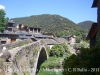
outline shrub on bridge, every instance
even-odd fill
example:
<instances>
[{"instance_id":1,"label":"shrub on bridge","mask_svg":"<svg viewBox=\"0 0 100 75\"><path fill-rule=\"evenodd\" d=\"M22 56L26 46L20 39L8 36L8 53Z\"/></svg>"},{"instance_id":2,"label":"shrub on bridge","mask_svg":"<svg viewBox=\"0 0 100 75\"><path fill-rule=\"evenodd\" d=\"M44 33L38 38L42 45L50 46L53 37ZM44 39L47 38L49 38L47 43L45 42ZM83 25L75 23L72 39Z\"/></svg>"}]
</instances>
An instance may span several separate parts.
<instances>
[{"instance_id":1,"label":"shrub on bridge","mask_svg":"<svg viewBox=\"0 0 100 75\"><path fill-rule=\"evenodd\" d=\"M64 71L63 71L63 75L99 75L100 74L100 48L97 47L94 47L95 48L89 49L89 48L81 48L80 53L77 54L77 55L74 55L74 54L68 58L65 58L65 60L64 60L64 65L63 65ZM99 68L99 71L98 70L93 70L92 68ZM82 70L82 69L85 69L86 70L87 69L88 71L85 72L84 70ZM76 69L76 71L72 69ZM80 70L77 69L81 69L81 73ZM70 68L70 70L68 70Z\"/></svg>"}]
</instances>

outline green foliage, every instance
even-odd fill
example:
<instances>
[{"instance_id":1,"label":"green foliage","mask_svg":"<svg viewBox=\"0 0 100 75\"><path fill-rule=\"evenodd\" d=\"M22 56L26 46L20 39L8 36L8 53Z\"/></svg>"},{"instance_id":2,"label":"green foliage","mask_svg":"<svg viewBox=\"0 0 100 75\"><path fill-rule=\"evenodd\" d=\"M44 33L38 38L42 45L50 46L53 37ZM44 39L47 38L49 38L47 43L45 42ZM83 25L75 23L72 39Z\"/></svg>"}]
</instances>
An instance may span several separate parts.
<instances>
[{"instance_id":1,"label":"green foliage","mask_svg":"<svg viewBox=\"0 0 100 75\"><path fill-rule=\"evenodd\" d=\"M33 55L37 54L38 52L39 46L38 48L37 46L33 48Z\"/></svg>"},{"instance_id":2,"label":"green foliage","mask_svg":"<svg viewBox=\"0 0 100 75\"><path fill-rule=\"evenodd\" d=\"M18 75L18 73L16 72L14 72L14 75Z\"/></svg>"},{"instance_id":3,"label":"green foliage","mask_svg":"<svg viewBox=\"0 0 100 75\"><path fill-rule=\"evenodd\" d=\"M52 56L62 57L66 51L67 53L69 48L68 45L65 43L61 43L63 44L58 44L54 45L51 49L47 49L49 50L49 55Z\"/></svg>"},{"instance_id":4,"label":"green foliage","mask_svg":"<svg viewBox=\"0 0 100 75\"><path fill-rule=\"evenodd\" d=\"M28 61L22 61L20 64L20 65L22 68L26 66L27 62Z\"/></svg>"},{"instance_id":5,"label":"green foliage","mask_svg":"<svg viewBox=\"0 0 100 75\"><path fill-rule=\"evenodd\" d=\"M65 51L63 47L63 46L57 44L55 45L51 48L50 53L49 51L50 56L53 56L62 57Z\"/></svg>"},{"instance_id":6,"label":"green foliage","mask_svg":"<svg viewBox=\"0 0 100 75\"><path fill-rule=\"evenodd\" d=\"M41 69L37 75L59 75L57 74L56 73L56 72L52 70L50 71L42 70Z\"/></svg>"},{"instance_id":7,"label":"green foliage","mask_svg":"<svg viewBox=\"0 0 100 75\"><path fill-rule=\"evenodd\" d=\"M26 41L27 42L21 43L19 45L20 47L25 45L30 43Z\"/></svg>"},{"instance_id":8,"label":"green foliage","mask_svg":"<svg viewBox=\"0 0 100 75\"><path fill-rule=\"evenodd\" d=\"M10 46L10 50L14 49L12 48L14 47Z\"/></svg>"},{"instance_id":9,"label":"green foliage","mask_svg":"<svg viewBox=\"0 0 100 75\"><path fill-rule=\"evenodd\" d=\"M30 62L30 67L33 68L34 64L34 57L32 57L31 59L30 57L29 64Z\"/></svg>"},{"instance_id":10,"label":"green foliage","mask_svg":"<svg viewBox=\"0 0 100 75\"><path fill-rule=\"evenodd\" d=\"M99 48L100 46L100 30L99 30L96 36L96 44Z\"/></svg>"},{"instance_id":11,"label":"green foliage","mask_svg":"<svg viewBox=\"0 0 100 75\"><path fill-rule=\"evenodd\" d=\"M25 45L25 43L20 43L19 45L20 47Z\"/></svg>"},{"instance_id":12,"label":"green foliage","mask_svg":"<svg viewBox=\"0 0 100 75\"><path fill-rule=\"evenodd\" d=\"M42 45L45 44L45 43L42 39L41 42Z\"/></svg>"},{"instance_id":13,"label":"green foliage","mask_svg":"<svg viewBox=\"0 0 100 75\"><path fill-rule=\"evenodd\" d=\"M75 45L73 46L75 49L82 48L82 47L85 48L89 48L89 43L88 43L84 41L85 42L73 44Z\"/></svg>"},{"instance_id":14,"label":"green foliage","mask_svg":"<svg viewBox=\"0 0 100 75\"><path fill-rule=\"evenodd\" d=\"M2 58L0 58L0 68L3 69L4 68L4 64L2 64L6 61Z\"/></svg>"},{"instance_id":15,"label":"green foliage","mask_svg":"<svg viewBox=\"0 0 100 75\"><path fill-rule=\"evenodd\" d=\"M58 62L62 59L61 58L53 57L49 57L48 60L47 60L42 64L40 68L42 69L45 68L50 68L51 69L56 68L60 68L61 66L60 62Z\"/></svg>"},{"instance_id":16,"label":"green foliage","mask_svg":"<svg viewBox=\"0 0 100 75\"><path fill-rule=\"evenodd\" d=\"M57 15L43 14L41 15L32 16L28 17L16 18L13 19L15 23L15 25L20 24L22 24L33 27L37 27L41 28L43 33L48 32L48 33L52 33L56 36L64 36L72 34L79 35L82 33L83 33L87 32L85 30L81 28L73 22L70 20L64 17Z\"/></svg>"},{"instance_id":17,"label":"green foliage","mask_svg":"<svg viewBox=\"0 0 100 75\"><path fill-rule=\"evenodd\" d=\"M25 53L26 58L28 56L29 52L29 50L25 50L24 55Z\"/></svg>"},{"instance_id":18,"label":"green foliage","mask_svg":"<svg viewBox=\"0 0 100 75\"><path fill-rule=\"evenodd\" d=\"M25 44L29 44L28 40L27 42L26 40Z\"/></svg>"},{"instance_id":19,"label":"green foliage","mask_svg":"<svg viewBox=\"0 0 100 75\"><path fill-rule=\"evenodd\" d=\"M63 71L58 71L60 72L56 72L56 75L63 75L62 72Z\"/></svg>"},{"instance_id":20,"label":"green foliage","mask_svg":"<svg viewBox=\"0 0 100 75\"><path fill-rule=\"evenodd\" d=\"M68 51L66 55L64 56L68 58L69 57L73 54L72 53Z\"/></svg>"},{"instance_id":21,"label":"green foliage","mask_svg":"<svg viewBox=\"0 0 100 75\"><path fill-rule=\"evenodd\" d=\"M69 46L68 48L68 44L64 43L61 44L61 45L64 49L65 52L68 52Z\"/></svg>"},{"instance_id":22,"label":"green foliage","mask_svg":"<svg viewBox=\"0 0 100 75\"><path fill-rule=\"evenodd\" d=\"M0 9L0 32L3 32L6 26L8 19L9 18L5 18L5 14L6 15L4 10Z\"/></svg>"},{"instance_id":23,"label":"green foliage","mask_svg":"<svg viewBox=\"0 0 100 75\"><path fill-rule=\"evenodd\" d=\"M28 71L23 71L23 74L26 75L30 75L30 72Z\"/></svg>"},{"instance_id":24,"label":"green foliage","mask_svg":"<svg viewBox=\"0 0 100 75\"><path fill-rule=\"evenodd\" d=\"M100 48L99 47L95 47L91 49L87 48L81 48L80 53L77 53L77 55L74 55L74 54L68 58L65 58L63 68L64 68L63 75L99 75L100 73L100 71L95 71L97 70L93 71L92 68L99 68L100 70ZM81 69L85 69L89 70L85 72L85 71ZM76 68L76 71L72 69L75 68ZM70 73L68 69L68 68L70 68ZM77 69L80 68L81 70L81 71Z\"/></svg>"},{"instance_id":25,"label":"green foliage","mask_svg":"<svg viewBox=\"0 0 100 75\"><path fill-rule=\"evenodd\" d=\"M80 43L81 39L81 37L76 37L76 43Z\"/></svg>"},{"instance_id":26,"label":"green foliage","mask_svg":"<svg viewBox=\"0 0 100 75\"><path fill-rule=\"evenodd\" d=\"M17 61L20 57L20 55L16 55L16 59Z\"/></svg>"}]
</instances>

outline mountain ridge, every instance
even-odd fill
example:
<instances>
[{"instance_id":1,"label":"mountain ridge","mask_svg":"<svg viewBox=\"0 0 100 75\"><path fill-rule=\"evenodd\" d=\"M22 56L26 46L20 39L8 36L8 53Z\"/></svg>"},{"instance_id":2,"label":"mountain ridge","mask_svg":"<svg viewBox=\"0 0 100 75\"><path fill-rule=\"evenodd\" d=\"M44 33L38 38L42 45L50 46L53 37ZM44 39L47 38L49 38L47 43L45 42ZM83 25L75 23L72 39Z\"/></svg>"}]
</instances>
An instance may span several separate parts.
<instances>
[{"instance_id":1,"label":"mountain ridge","mask_svg":"<svg viewBox=\"0 0 100 75\"><path fill-rule=\"evenodd\" d=\"M56 15L47 14L44 14L40 15L34 15L27 17L13 18L11 19L14 20L16 26L18 24L23 24L27 26L33 27L37 27L42 28L42 32L45 33L45 32L52 33L57 36L64 36L72 34L72 35L76 34L74 35L78 35L85 32L85 30L80 27L75 23L67 18L63 17L59 15L54 14Z\"/></svg>"},{"instance_id":2,"label":"mountain ridge","mask_svg":"<svg viewBox=\"0 0 100 75\"><path fill-rule=\"evenodd\" d=\"M89 30L90 30L91 27L94 22L89 20L88 20L81 22L77 24L78 26L84 29Z\"/></svg>"}]
</instances>

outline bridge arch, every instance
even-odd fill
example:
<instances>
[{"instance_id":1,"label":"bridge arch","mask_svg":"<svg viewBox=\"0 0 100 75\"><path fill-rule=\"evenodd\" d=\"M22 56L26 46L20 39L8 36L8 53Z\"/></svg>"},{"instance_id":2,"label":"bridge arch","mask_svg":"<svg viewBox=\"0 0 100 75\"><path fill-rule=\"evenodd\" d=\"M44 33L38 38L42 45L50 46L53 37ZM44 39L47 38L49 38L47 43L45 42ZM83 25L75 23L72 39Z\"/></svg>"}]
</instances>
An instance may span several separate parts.
<instances>
[{"instance_id":1,"label":"bridge arch","mask_svg":"<svg viewBox=\"0 0 100 75\"><path fill-rule=\"evenodd\" d=\"M37 58L35 62L35 68L34 66L35 71L35 75L40 69L40 67L43 62L48 59L48 53L45 47L46 46L41 46L39 51L38 52Z\"/></svg>"}]
</instances>

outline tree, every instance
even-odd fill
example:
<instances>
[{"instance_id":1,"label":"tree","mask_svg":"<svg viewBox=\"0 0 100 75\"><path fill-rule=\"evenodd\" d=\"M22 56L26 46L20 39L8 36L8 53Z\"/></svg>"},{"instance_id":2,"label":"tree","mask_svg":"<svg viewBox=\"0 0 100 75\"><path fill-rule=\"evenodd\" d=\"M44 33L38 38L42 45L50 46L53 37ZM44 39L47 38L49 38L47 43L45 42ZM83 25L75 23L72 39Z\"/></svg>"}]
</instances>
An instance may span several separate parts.
<instances>
[{"instance_id":1,"label":"tree","mask_svg":"<svg viewBox=\"0 0 100 75\"><path fill-rule=\"evenodd\" d=\"M0 9L0 32L3 32L6 26L8 18L5 18L5 17L6 14L4 10Z\"/></svg>"},{"instance_id":2,"label":"tree","mask_svg":"<svg viewBox=\"0 0 100 75\"><path fill-rule=\"evenodd\" d=\"M64 68L63 73L63 75L100 75L100 70L99 72L100 67L100 63L99 65L100 61L100 47L96 47L92 48L91 49L89 48L81 48L80 52L75 55L76 54L74 54L68 58L67 57L64 59L64 63L63 68ZM96 70L97 69L99 70Z\"/></svg>"},{"instance_id":3,"label":"tree","mask_svg":"<svg viewBox=\"0 0 100 75\"><path fill-rule=\"evenodd\" d=\"M76 39L76 43L80 43L81 39L81 37L77 36Z\"/></svg>"},{"instance_id":4,"label":"tree","mask_svg":"<svg viewBox=\"0 0 100 75\"><path fill-rule=\"evenodd\" d=\"M59 45L58 44L54 45L51 49L49 53L50 56L55 56L59 57L63 56L63 55L65 51L63 47L61 46L63 45Z\"/></svg>"}]
</instances>

